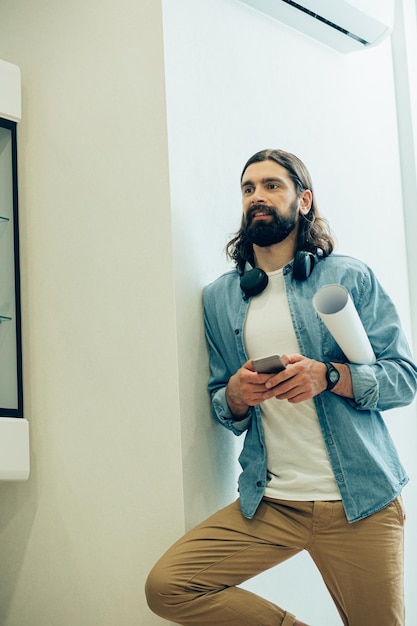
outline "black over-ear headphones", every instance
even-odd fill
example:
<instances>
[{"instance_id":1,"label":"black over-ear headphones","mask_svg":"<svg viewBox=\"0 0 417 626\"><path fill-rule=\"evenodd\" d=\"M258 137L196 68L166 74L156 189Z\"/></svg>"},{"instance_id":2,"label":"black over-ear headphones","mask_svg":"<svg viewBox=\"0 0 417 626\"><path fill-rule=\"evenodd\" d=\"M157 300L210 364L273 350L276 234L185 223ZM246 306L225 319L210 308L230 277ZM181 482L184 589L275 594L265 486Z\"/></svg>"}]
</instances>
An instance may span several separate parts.
<instances>
[{"instance_id":1,"label":"black over-ear headphones","mask_svg":"<svg viewBox=\"0 0 417 626\"><path fill-rule=\"evenodd\" d=\"M246 299L258 295L265 290L269 280L266 272L259 268L254 268L242 274L240 281L240 286ZM311 274L317 261L322 257L322 251L318 250L315 254L305 251L298 251L294 257L293 270L293 276L295 280L302 281L306 280Z\"/></svg>"}]
</instances>

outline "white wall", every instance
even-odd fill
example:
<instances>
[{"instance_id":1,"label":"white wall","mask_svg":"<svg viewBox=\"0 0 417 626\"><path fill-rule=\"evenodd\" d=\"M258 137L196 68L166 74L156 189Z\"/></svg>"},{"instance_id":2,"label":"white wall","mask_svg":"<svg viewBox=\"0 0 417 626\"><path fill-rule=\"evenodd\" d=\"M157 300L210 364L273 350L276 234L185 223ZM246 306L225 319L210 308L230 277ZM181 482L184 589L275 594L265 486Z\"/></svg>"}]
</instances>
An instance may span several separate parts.
<instances>
[{"instance_id":1,"label":"white wall","mask_svg":"<svg viewBox=\"0 0 417 626\"><path fill-rule=\"evenodd\" d=\"M184 491L187 528L236 496L235 441L212 422L203 379L207 374L201 325L201 287L227 268L223 253L224 245L240 223L239 177L245 160L260 148L280 147L298 154L311 169L321 212L328 218L337 236L338 249L363 259L371 265L396 302L411 339L411 330L396 105L390 41L354 55L341 55L234 0L163 1L171 190L174 232L182 434L184 459ZM303 555L246 585L283 605L314 626L341 623L320 579L307 557ZM413 529L417 525L415 439L416 429L415 406L387 415L401 455L414 482L404 491L408 512L407 555L407 624L417 623L417 607L413 587L417 572L413 557L416 549Z\"/></svg>"},{"instance_id":2,"label":"white wall","mask_svg":"<svg viewBox=\"0 0 417 626\"><path fill-rule=\"evenodd\" d=\"M25 403L31 431L31 477L26 484L0 484L0 617L1 626L149 626L161 621L146 608L143 589L145 576L158 556L184 529L178 387L163 61L161 4L157 2L76 0L51 2L44 0L0 1L0 58L20 65L23 85L23 117L18 129L20 197Z\"/></svg>"}]
</instances>

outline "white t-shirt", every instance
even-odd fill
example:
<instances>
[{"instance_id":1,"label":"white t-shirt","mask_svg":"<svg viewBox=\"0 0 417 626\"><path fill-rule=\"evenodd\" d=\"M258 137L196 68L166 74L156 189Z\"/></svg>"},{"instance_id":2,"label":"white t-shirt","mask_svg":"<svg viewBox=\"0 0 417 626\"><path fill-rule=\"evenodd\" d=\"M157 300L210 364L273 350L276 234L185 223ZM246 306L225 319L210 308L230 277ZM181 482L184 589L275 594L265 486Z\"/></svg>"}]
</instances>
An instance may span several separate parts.
<instances>
[{"instance_id":1,"label":"white t-shirt","mask_svg":"<svg viewBox=\"0 0 417 626\"><path fill-rule=\"evenodd\" d=\"M320 500L340 500L341 496L330 465L313 400L292 404L287 401L272 398L261 403L262 421L265 437L269 481L265 490L265 496L278 499L305 501ZM259 296L252 298L248 311L244 331L245 346L248 357L252 359L276 353L281 354L300 353L299 347L293 327L289 310L282 269L268 274L269 280L267 287Z\"/></svg>"}]
</instances>

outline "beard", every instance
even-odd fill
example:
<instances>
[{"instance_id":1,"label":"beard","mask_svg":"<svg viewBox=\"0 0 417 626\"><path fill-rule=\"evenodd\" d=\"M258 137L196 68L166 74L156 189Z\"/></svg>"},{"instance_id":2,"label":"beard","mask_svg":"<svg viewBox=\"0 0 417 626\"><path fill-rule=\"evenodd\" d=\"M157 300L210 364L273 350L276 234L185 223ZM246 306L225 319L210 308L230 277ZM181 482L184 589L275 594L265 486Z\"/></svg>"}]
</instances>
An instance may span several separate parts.
<instances>
[{"instance_id":1,"label":"beard","mask_svg":"<svg viewBox=\"0 0 417 626\"><path fill-rule=\"evenodd\" d=\"M257 245L261 247L267 247L281 242L293 231L297 224L298 198L289 207L290 211L288 216L284 217L279 215L277 210L274 206L258 205L253 205L246 215L243 227L243 233L246 237L249 243ZM260 209L273 218L266 223L262 220L253 220L254 213Z\"/></svg>"}]
</instances>

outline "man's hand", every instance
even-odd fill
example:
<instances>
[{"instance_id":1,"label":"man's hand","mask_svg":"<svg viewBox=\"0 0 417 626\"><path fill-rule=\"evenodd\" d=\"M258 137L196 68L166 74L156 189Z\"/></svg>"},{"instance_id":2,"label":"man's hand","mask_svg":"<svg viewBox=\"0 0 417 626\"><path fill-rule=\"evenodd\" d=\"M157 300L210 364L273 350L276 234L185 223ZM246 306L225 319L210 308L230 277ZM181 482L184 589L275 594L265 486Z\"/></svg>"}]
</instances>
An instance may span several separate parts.
<instances>
[{"instance_id":1,"label":"man's hand","mask_svg":"<svg viewBox=\"0 0 417 626\"><path fill-rule=\"evenodd\" d=\"M287 400L292 403L298 403L312 398L326 389L327 385L326 374L327 370L326 365L322 362L307 358L299 354L294 354L290 355L283 355L283 359L287 366L284 371L272 376L265 384L266 390L263 396L263 400L274 397L281 400ZM332 392L338 395L348 398L354 398L349 367L343 364L334 363L340 374L340 379L336 386L333 388Z\"/></svg>"},{"instance_id":2,"label":"man's hand","mask_svg":"<svg viewBox=\"0 0 417 626\"><path fill-rule=\"evenodd\" d=\"M249 407L257 405L263 401L274 397L280 400L286 400L292 403L298 403L312 398L326 389L327 385L326 374L327 370L326 365L322 362L307 358L299 354L284 355L280 356L286 365L286 369L276 374L259 374L255 372L251 360L247 361L229 380L226 390L226 398L232 414L237 418L243 417L248 411ZM334 363L341 376L339 381L331 392L347 398L354 398L349 367L344 364Z\"/></svg>"},{"instance_id":3,"label":"man's hand","mask_svg":"<svg viewBox=\"0 0 417 626\"><path fill-rule=\"evenodd\" d=\"M226 398L230 409L233 415L237 417L243 417L247 412L250 407L260 404L265 398L265 394L267 390L266 383L272 379L277 382L280 380L280 375L284 373L274 374L258 374L254 369L251 360L248 360L229 380L226 390ZM283 359L284 363L288 362Z\"/></svg>"}]
</instances>

